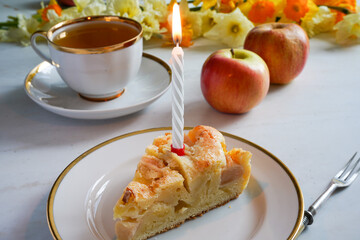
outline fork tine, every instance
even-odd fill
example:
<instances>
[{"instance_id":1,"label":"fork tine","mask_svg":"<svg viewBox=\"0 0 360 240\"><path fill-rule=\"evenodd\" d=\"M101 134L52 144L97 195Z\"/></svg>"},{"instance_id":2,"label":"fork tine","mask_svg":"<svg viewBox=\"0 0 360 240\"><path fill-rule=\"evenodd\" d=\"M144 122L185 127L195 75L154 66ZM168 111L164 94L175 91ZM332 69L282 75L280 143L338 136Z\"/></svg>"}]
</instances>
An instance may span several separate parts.
<instances>
[{"instance_id":1,"label":"fork tine","mask_svg":"<svg viewBox=\"0 0 360 240\"><path fill-rule=\"evenodd\" d=\"M346 181L349 182L350 185L358 176L360 172L360 167L353 175L349 180Z\"/></svg>"},{"instance_id":2,"label":"fork tine","mask_svg":"<svg viewBox=\"0 0 360 240\"><path fill-rule=\"evenodd\" d=\"M360 161L360 157L356 162L349 174L346 176L345 180L347 180L350 176L350 180L351 180L353 175L352 175ZM356 175L355 178L356 178L358 174L360 170L360 168L353 174Z\"/></svg>"},{"instance_id":3,"label":"fork tine","mask_svg":"<svg viewBox=\"0 0 360 240\"><path fill-rule=\"evenodd\" d=\"M344 167L344 168L337 173L335 177L339 178L342 177L345 172L346 172L350 165L352 161L355 157L357 153L356 151L355 153L350 159Z\"/></svg>"}]
</instances>

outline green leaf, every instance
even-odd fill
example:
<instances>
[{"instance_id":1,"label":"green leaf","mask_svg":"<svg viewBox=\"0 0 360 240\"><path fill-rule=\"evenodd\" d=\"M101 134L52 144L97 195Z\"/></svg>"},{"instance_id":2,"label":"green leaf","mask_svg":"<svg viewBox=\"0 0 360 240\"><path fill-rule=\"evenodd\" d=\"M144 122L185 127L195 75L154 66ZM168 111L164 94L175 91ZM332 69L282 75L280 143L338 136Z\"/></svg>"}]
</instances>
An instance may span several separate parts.
<instances>
[{"instance_id":1,"label":"green leaf","mask_svg":"<svg viewBox=\"0 0 360 240\"><path fill-rule=\"evenodd\" d=\"M9 20L5 21L7 22L0 22L0 29L7 30L10 28L17 28L18 26L18 22L19 22L17 17L9 16L8 17Z\"/></svg>"}]
</instances>

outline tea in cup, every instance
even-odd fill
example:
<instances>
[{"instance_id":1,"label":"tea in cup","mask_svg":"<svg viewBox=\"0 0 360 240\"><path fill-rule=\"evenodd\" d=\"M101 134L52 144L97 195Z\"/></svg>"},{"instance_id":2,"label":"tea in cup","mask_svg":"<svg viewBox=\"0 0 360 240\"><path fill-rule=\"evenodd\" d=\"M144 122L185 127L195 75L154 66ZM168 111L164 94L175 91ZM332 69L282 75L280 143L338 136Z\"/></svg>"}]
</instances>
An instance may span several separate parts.
<instances>
[{"instance_id":1,"label":"tea in cup","mask_svg":"<svg viewBox=\"0 0 360 240\"><path fill-rule=\"evenodd\" d=\"M114 99L122 94L126 85L136 76L141 64L143 47L142 30L141 24L134 20L116 16L90 16L66 21L56 24L46 32L35 32L31 37L31 44L35 52L42 58L54 66L61 77L67 85L87 100L102 101ZM47 39L50 56L46 56L38 47L36 40L39 36Z\"/></svg>"}]
</instances>

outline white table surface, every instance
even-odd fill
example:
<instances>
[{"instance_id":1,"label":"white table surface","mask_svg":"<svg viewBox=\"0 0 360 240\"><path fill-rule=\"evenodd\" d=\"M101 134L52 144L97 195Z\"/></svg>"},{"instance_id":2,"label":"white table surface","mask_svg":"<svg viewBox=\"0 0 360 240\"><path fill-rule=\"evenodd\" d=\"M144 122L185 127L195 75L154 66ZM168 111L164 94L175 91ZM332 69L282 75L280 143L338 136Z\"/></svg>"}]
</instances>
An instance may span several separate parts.
<instances>
[{"instance_id":1,"label":"white table surface","mask_svg":"<svg viewBox=\"0 0 360 240\"><path fill-rule=\"evenodd\" d=\"M213 126L220 130L243 137L267 149L284 162L296 177L303 192L305 207L309 206L326 187L330 179L353 153L360 150L360 45L348 47L340 47L333 43L333 37L321 36L310 40L311 48L308 61L301 75L291 84L283 86L271 86L268 94L262 103L248 113L240 115L231 115L218 112L210 107L203 97L200 88L200 73L202 65L208 55L214 51L224 47L217 43L203 40L196 41L194 46L185 49L185 126L192 126L200 124ZM45 110L32 101L25 93L23 85L26 74L42 61L33 51L31 47L23 47L16 44L0 43L0 235L0 239L22 239L35 240L52 238L47 225L46 216L46 207L48 194L53 183L62 170L75 158L90 148L106 140L125 133L155 127L170 126L171 108L171 90L146 109L128 116L106 120L79 120L62 117ZM315 218L315 222L299 238L312 240L325 239L359 239L360 211L360 179L346 190L333 195ZM40 1L28 0L18 1L0 0L0 21L5 21L7 16L21 13L32 14L39 6ZM168 61L172 49L166 48L158 48L156 44L145 43L145 51Z\"/></svg>"}]
</instances>

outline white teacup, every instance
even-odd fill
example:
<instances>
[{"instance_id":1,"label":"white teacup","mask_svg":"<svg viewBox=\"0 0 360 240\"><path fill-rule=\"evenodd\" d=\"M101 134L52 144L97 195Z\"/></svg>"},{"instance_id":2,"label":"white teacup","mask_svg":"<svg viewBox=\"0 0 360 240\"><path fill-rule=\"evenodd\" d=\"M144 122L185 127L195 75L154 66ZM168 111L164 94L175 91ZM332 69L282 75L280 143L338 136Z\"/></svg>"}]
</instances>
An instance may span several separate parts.
<instances>
[{"instance_id":1,"label":"white teacup","mask_svg":"<svg viewBox=\"0 0 360 240\"><path fill-rule=\"evenodd\" d=\"M31 44L36 53L42 58L54 66L55 66L59 74L68 86L85 98L90 100L99 101L109 100L120 96L123 92L125 87L136 75L140 67L142 56L143 47L142 30L141 24L131 19L115 16L90 16L62 22L57 24L46 32L36 32L31 37ZM37 45L36 40L40 36L47 40L50 54L50 58L41 52Z\"/></svg>"}]
</instances>

